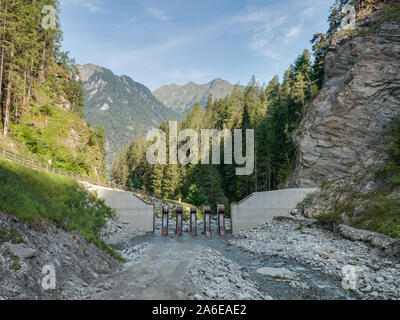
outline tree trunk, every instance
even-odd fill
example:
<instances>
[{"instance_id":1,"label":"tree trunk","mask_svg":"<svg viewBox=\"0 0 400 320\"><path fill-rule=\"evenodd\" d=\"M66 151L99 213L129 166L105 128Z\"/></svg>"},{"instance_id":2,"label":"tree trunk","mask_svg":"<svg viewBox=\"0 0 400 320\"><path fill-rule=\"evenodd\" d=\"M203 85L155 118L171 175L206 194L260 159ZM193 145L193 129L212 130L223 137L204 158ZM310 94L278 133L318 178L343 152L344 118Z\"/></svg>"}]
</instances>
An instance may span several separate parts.
<instances>
[{"instance_id":1,"label":"tree trunk","mask_svg":"<svg viewBox=\"0 0 400 320\"><path fill-rule=\"evenodd\" d=\"M14 123L18 123L18 106L17 102L15 98L15 96L13 96L12 99L15 107L14 118Z\"/></svg>"},{"instance_id":2,"label":"tree trunk","mask_svg":"<svg viewBox=\"0 0 400 320\"><path fill-rule=\"evenodd\" d=\"M4 45L5 44L1 43L1 49L0 68L0 99L1 111L1 115L3 123L4 125L4 110L2 102L2 89L3 83L4 63L4 56L5 54L4 49ZM3 32L1 38L2 41L5 34L6 23L7 13L7 2L6 0L5 9L5 17L3 27Z\"/></svg>"},{"instance_id":3,"label":"tree trunk","mask_svg":"<svg viewBox=\"0 0 400 320\"><path fill-rule=\"evenodd\" d=\"M26 94L27 78L27 70L25 66L24 76L23 93L23 97L22 104L24 108L26 105Z\"/></svg>"},{"instance_id":4,"label":"tree trunk","mask_svg":"<svg viewBox=\"0 0 400 320\"><path fill-rule=\"evenodd\" d=\"M3 135L4 139L6 137L8 133L8 129L10 112L11 96L12 80L13 66L13 62L12 60L14 56L14 48L12 44L11 45L10 61L11 60L8 76L7 95L5 109L4 126L3 131Z\"/></svg>"},{"instance_id":5,"label":"tree trunk","mask_svg":"<svg viewBox=\"0 0 400 320\"><path fill-rule=\"evenodd\" d=\"M43 43L42 61L40 68L39 75L40 82L43 84L45 81L45 66L46 48L46 38Z\"/></svg>"},{"instance_id":6,"label":"tree trunk","mask_svg":"<svg viewBox=\"0 0 400 320\"><path fill-rule=\"evenodd\" d=\"M32 90L32 85L33 69L33 57L31 60L31 64L29 73L28 88L27 96L26 101L27 105L30 102Z\"/></svg>"}]
</instances>

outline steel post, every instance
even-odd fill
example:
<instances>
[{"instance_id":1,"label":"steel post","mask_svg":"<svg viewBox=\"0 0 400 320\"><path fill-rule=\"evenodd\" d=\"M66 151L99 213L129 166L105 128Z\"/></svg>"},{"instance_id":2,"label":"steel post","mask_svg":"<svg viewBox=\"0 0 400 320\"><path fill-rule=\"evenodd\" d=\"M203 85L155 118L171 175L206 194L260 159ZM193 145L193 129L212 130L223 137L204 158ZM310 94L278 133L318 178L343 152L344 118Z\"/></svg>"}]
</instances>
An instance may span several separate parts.
<instances>
[{"instance_id":1,"label":"steel post","mask_svg":"<svg viewBox=\"0 0 400 320\"><path fill-rule=\"evenodd\" d=\"M167 206L163 206L162 211L163 212L162 215L162 236L168 236L169 217L169 207Z\"/></svg>"},{"instance_id":2,"label":"steel post","mask_svg":"<svg viewBox=\"0 0 400 320\"><path fill-rule=\"evenodd\" d=\"M197 236L197 209L195 208L191 208L190 213L190 232L191 236Z\"/></svg>"},{"instance_id":3,"label":"steel post","mask_svg":"<svg viewBox=\"0 0 400 320\"><path fill-rule=\"evenodd\" d=\"M207 237L211 237L211 209L209 206L205 206L203 211L204 219L204 235Z\"/></svg>"},{"instance_id":4,"label":"steel post","mask_svg":"<svg viewBox=\"0 0 400 320\"><path fill-rule=\"evenodd\" d=\"M224 205L218 205L217 209L218 225L218 234L221 236L226 236L225 221L224 216L225 212L225 208Z\"/></svg>"},{"instance_id":5,"label":"steel post","mask_svg":"<svg viewBox=\"0 0 400 320\"><path fill-rule=\"evenodd\" d=\"M176 235L178 236L182 236L182 223L183 219L182 216L183 210L181 206L180 206L176 208Z\"/></svg>"}]
</instances>

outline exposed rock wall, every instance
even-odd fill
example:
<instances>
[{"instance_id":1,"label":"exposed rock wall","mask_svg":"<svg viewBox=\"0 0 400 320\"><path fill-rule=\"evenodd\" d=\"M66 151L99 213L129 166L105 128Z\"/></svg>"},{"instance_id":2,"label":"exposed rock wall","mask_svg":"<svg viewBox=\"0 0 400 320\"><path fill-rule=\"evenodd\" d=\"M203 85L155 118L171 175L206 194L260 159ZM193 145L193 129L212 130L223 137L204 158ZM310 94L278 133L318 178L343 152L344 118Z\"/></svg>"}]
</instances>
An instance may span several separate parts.
<instances>
[{"instance_id":1,"label":"exposed rock wall","mask_svg":"<svg viewBox=\"0 0 400 320\"><path fill-rule=\"evenodd\" d=\"M384 151L386 144L386 139L382 133L392 119L400 114L400 21L381 21L381 16L377 13L362 24L367 27L361 27L359 32L349 35L338 35L326 56L324 85L319 95L306 106L305 115L298 131L294 138L297 154L296 168L288 183L288 187L311 187L320 186L322 182L328 179L344 177L366 167L382 167L386 161ZM374 32L370 31L371 24L375 27Z\"/></svg>"}]
</instances>

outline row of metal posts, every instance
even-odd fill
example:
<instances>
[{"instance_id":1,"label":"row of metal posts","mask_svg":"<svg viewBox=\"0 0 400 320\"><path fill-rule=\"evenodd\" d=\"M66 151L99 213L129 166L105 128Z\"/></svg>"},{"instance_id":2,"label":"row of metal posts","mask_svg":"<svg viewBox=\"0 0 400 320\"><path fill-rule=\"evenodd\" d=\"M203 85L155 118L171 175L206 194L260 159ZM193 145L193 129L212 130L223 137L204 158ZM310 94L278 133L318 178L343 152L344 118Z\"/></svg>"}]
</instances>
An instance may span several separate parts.
<instances>
[{"instance_id":1,"label":"row of metal posts","mask_svg":"<svg viewBox=\"0 0 400 320\"><path fill-rule=\"evenodd\" d=\"M222 236L226 236L225 220L224 216L225 212L225 208L224 205L218 205L217 210L217 229L218 235ZM211 208L208 206L203 208L204 226L204 235L207 237L211 237ZM168 236L169 220L169 208L166 206L164 206L162 216L162 230L161 232L162 236ZM191 208L190 213L190 232L191 236L197 236L197 208ZM183 217L182 219L183 210L181 206L176 208L176 229L175 234L178 236L182 236L182 231Z\"/></svg>"}]
</instances>

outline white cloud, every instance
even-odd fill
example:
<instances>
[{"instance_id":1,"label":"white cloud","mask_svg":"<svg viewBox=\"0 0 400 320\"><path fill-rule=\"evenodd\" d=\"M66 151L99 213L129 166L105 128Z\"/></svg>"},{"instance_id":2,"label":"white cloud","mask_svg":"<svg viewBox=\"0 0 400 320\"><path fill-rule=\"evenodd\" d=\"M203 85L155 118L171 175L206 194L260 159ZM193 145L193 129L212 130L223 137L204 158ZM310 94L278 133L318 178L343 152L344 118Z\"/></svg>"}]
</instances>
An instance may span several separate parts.
<instances>
[{"instance_id":1,"label":"white cloud","mask_svg":"<svg viewBox=\"0 0 400 320\"><path fill-rule=\"evenodd\" d=\"M168 21L173 19L173 17L168 15L164 10L157 8L153 7L149 7L145 9L147 10L146 11L154 17L159 20L164 21Z\"/></svg>"},{"instance_id":2,"label":"white cloud","mask_svg":"<svg viewBox=\"0 0 400 320\"><path fill-rule=\"evenodd\" d=\"M301 33L302 29L302 24L300 24L297 26L291 27L286 34L284 40L283 40L286 44L290 42L290 40L297 38L297 36Z\"/></svg>"},{"instance_id":3,"label":"white cloud","mask_svg":"<svg viewBox=\"0 0 400 320\"><path fill-rule=\"evenodd\" d=\"M169 38L163 42L154 44L144 47L125 50L119 50L115 52L111 52L108 60L108 64L111 68L115 68L117 69L127 65L134 65L138 64L142 67L147 68L151 70L158 70L163 67L161 62L160 64L160 59L167 53L173 50L182 46L191 44L195 42L193 38L182 35L177 35Z\"/></svg>"},{"instance_id":4,"label":"white cloud","mask_svg":"<svg viewBox=\"0 0 400 320\"><path fill-rule=\"evenodd\" d=\"M289 16L284 10L271 10L271 8L251 8L245 12L232 18L231 23L237 23L242 27L244 31L251 34L251 39L249 43L249 48L253 51L258 52L269 58L275 59L279 59L279 55L275 51L271 49L271 44L276 44L280 31L287 23Z\"/></svg>"},{"instance_id":5,"label":"white cloud","mask_svg":"<svg viewBox=\"0 0 400 320\"><path fill-rule=\"evenodd\" d=\"M293 5L286 2L282 2L270 5L266 7L248 7L244 12L232 17L230 21L232 25L237 25L245 33L249 34L249 39L248 43L249 49L268 58L279 61L282 56L277 52L282 52L282 47L291 44L302 35L307 28L304 28L306 22L314 17L322 8L327 7L327 3L333 0L321 0L317 3L313 0L305 0L301 2L293 1Z\"/></svg>"},{"instance_id":6,"label":"white cloud","mask_svg":"<svg viewBox=\"0 0 400 320\"><path fill-rule=\"evenodd\" d=\"M88 10L93 13L99 13L103 11L101 7L101 4L99 0L83 0L85 1L79 0L60 0L61 4L71 4L71 5L87 9Z\"/></svg>"}]
</instances>

